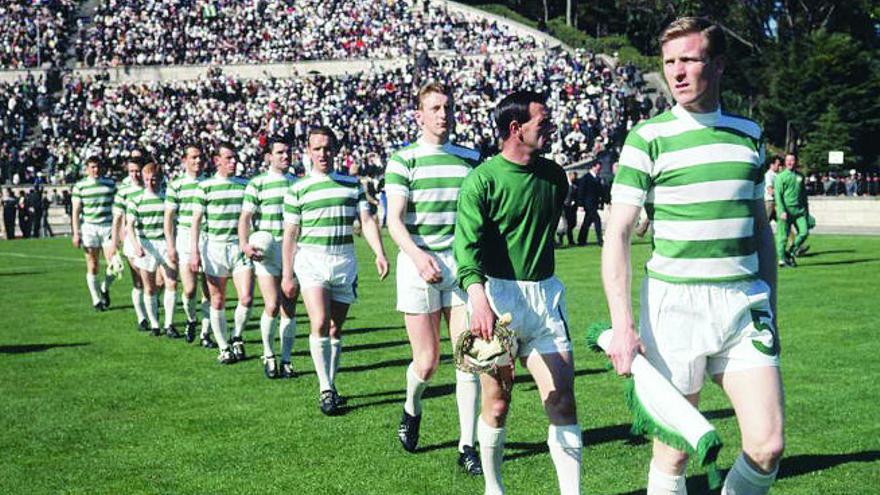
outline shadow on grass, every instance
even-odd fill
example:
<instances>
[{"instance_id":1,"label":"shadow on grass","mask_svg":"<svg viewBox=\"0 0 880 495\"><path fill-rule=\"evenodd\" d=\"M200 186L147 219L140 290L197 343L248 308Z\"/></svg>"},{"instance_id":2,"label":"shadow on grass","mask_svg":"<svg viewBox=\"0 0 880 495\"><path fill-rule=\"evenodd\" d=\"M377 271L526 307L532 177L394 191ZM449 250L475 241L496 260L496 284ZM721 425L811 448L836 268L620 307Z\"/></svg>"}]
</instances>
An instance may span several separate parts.
<instances>
[{"instance_id":1,"label":"shadow on grass","mask_svg":"<svg viewBox=\"0 0 880 495\"><path fill-rule=\"evenodd\" d=\"M85 342L81 343L44 344L32 344L10 345L0 345L0 354L23 354L28 353L41 352L56 348L61 348L80 347L90 345L90 343Z\"/></svg>"},{"instance_id":2,"label":"shadow on grass","mask_svg":"<svg viewBox=\"0 0 880 495\"><path fill-rule=\"evenodd\" d=\"M880 460L880 451L876 450L865 451L845 454L805 454L782 458L780 465L777 479L781 479L804 475L829 469L844 464L856 462L875 462ZM708 490L708 482L705 474L687 477L687 489L689 493L706 493L716 495L720 492ZM622 493L618 495L643 495L647 493L645 489ZM726 478L727 470L723 470L722 476Z\"/></svg>"},{"instance_id":3,"label":"shadow on grass","mask_svg":"<svg viewBox=\"0 0 880 495\"><path fill-rule=\"evenodd\" d=\"M824 251L808 252L797 257L800 258L810 258L818 256L834 254L851 254L857 252L852 249L840 249L838 250L830 250Z\"/></svg>"},{"instance_id":4,"label":"shadow on grass","mask_svg":"<svg viewBox=\"0 0 880 495\"><path fill-rule=\"evenodd\" d=\"M824 262L804 264L799 266L806 268L810 267L825 266L850 265L868 263L880 261L880 258L863 258L861 259L856 259Z\"/></svg>"},{"instance_id":5,"label":"shadow on grass","mask_svg":"<svg viewBox=\"0 0 880 495\"><path fill-rule=\"evenodd\" d=\"M408 357L407 358L387 360L363 365L358 365L340 368L340 372L356 372L387 368L392 367L399 367L408 366L412 359ZM451 355L445 354L440 356L441 362L445 359L451 359Z\"/></svg>"},{"instance_id":6,"label":"shadow on grass","mask_svg":"<svg viewBox=\"0 0 880 495\"><path fill-rule=\"evenodd\" d=\"M343 329L343 336L348 335L354 335L367 333L384 331L393 330L405 330L405 326L401 325L397 325L395 326L383 326L365 327L348 329L346 328ZM351 320L349 318L347 321Z\"/></svg>"},{"instance_id":7,"label":"shadow on grass","mask_svg":"<svg viewBox=\"0 0 880 495\"><path fill-rule=\"evenodd\" d=\"M583 443L585 447L614 442L623 442L628 446L637 446L649 443L642 435L632 435L631 430L631 424L627 423L584 430L582 434ZM505 448L519 450L504 456L505 461L528 457L549 452L546 442L512 442L507 444ZM704 416L708 419L720 419L734 416L734 411L730 408L703 412ZM699 493L698 490L691 493Z\"/></svg>"},{"instance_id":8,"label":"shadow on grass","mask_svg":"<svg viewBox=\"0 0 880 495\"><path fill-rule=\"evenodd\" d=\"M12 277L19 276L40 275L46 273L46 271L14 271L10 272L0 272L0 277Z\"/></svg>"}]
</instances>

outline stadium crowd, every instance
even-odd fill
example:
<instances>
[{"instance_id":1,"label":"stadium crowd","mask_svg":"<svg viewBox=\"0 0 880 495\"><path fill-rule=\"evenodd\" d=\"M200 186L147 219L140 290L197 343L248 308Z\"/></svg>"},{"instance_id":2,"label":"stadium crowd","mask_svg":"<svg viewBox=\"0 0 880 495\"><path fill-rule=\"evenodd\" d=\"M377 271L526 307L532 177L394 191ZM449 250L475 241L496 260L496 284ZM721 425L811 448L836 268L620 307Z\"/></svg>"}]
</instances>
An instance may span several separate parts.
<instances>
[{"instance_id":1,"label":"stadium crowd","mask_svg":"<svg viewBox=\"0 0 880 495\"><path fill-rule=\"evenodd\" d=\"M106 0L101 3L91 26L81 31L75 43L78 61L87 66L260 63L269 62L363 58L389 58L410 55L425 50L454 50L459 53L486 53L534 48L537 43L533 38L517 36L505 27L484 19L474 20L425 1L420 8L408 1L389 1L261 0L249 2L226 0L211 1L169 0Z\"/></svg>"},{"instance_id":2,"label":"stadium crowd","mask_svg":"<svg viewBox=\"0 0 880 495\"><path fill-rule=\"evenodd\" d=\"M298 150L304 149L306 129L311 126L328 125L342 135L339 166L347 171L354 165L372 175L381 173L391 150L408 143L416 134L412 89L427 80L448 81L456 92L456 126L452 136L457 142L479 149L486 155L494 150L495 143L491 123L491 104L513 87L528 87L549 94L557 131L552 154L561 163L577 162L613 147L640 116L636 105L626 104L639 91L624 80L625 69L612 70L587 51L570 54L560 50L537 54L511 53L502 57L442 58L388 72L376 71L338 77L313 76L284 79L238 80L213 70L208 77L193 81L112 86L100 79L69 77L43 128L43 146L55 167L51 174L54 182L78 170L80 158L95 154L116 165L135 148L144 148L169 171L178 166L176 153L183 142L195 140L211 147L222 140L234 143L240 152L241 175L251 175L262 166L264 146L269 138L282 135Z\"/></svg>"},{"instance_id":3,"label":"stadium crowd","mask_svg":"<svg viewBox=\"0 0 880 495\"><path fill-rule=\"evenodd\" d=\"M45 0L37 2L30 0L2 0L0 4L0 67L8 69L19 69L43 66L61 66L67 45L66 40L74 28L73 17L77 4L76 0Z\"/></svg>"}]
</instances>

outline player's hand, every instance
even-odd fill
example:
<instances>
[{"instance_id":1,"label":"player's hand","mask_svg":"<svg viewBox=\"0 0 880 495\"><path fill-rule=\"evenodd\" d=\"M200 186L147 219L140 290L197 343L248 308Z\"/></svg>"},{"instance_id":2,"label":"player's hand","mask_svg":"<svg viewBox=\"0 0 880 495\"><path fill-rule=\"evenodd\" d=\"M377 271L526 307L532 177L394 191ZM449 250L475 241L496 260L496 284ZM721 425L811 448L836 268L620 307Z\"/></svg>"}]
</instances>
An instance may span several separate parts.
<instances>
[{"instance_id":1,"label":"player's hand","mask_svg":"<svg viewBox=\"0 0 880 495\"><path fill-rule=\"evenodd\" d=\"M379 275L379 279L383 280L387 277L389 270L389 265L387 260L384 255L380 255L375 258L375 263L377 271Z\"/></svg>"},{"instance_id":2,"label":"player's hand","mask_svg":"<svg viewBox=\"0 0 880 495\"><path fill-rule=\"evenodd\" d=\"M298 285L296 280L293 276L289 275L285 275L282 279L281 286L282 292L285 297L289 299L293 299L298 291Z\"/></svg>"},{"instance_id":3,"label":"player's hand","mask_svg":"<svg viewBox=\"0 0 880 495\"><path fill-rule=\"evenodd\" d=\"M167 251L168 258L170 262L173 266L177 266L179 262L177 253L175 248L174 247L169 245Z\"/></svg>"},{"instance_id":4,"label":"player's hand","mask_svg":"<svg viewBox=\"0 0 880 495\"><path fill-rule=\"evenodd\" d=\"M72 243L75 248L80 248L81 246L81 236L77 233L72 235Z\"/></svg>"},{"instance_id":5,"label":"player's hand","mask_svg":"<svg viewBox=\"0 0 880 495\"><path fill-rule=\"evenodd\" d=\"M421 253L414 262L420 276L428 283L432 284L442 282L443 278L441 269L436 259L431 254L421 251Z\"/></svg>"},{"instance_id":6,"label":"player's hand","mask_svg":"<svg viewBox=\"0 0 880 495\"><path fill-rule=\"evenodd\" d=\"M482 297L471 297L472 311L470 317L470 329L471 333L482 338L487 341L492 339L493 335L496 316L484 294Z\"/></svg>"},{"instance_id":7,"label":"player's hand","mask_svg":"<svg viewBox=\"0 0 880 495\"><path fill-rule=\"evenodd\" d=\"M138 257L141 258L145 256L145 252L144 248L140 245L139 245L135 247L135 252Z\"/></svg>"},{"instance_id":8,"label":"player's hand","mask_svg":"<svg viewBox=\"0 0 880 495\"><path fill-rule=\"evenodd\" d=\"M781 220L787 220L788 218L788 214L785 212L781 212L780 217Z\"/></svg>"},{"instance_id":9,"label":"player's hand","mask_svg":"<svg viewBox=\"0 0 880 495\"><path fill-rule=\"evenodd\" d=\"M606 352L614 367L618 375L630 375L632 363L637 354L645 352L644 346L636 332L631 328L626 329L617 329L613 330L612 340Z\"/></svg>"},{"instance_id":10,"label":"player's hand","mask_svg":"<svg viewBox=\"0 0 880 495\"><path fill-rule=\"evenodd\" d=\"M244 243L242 246L242 251L245 255L248 258L255 261L263 261L263 253L259 250L254 248L248 243Z\"/></svg>"},{"instance_id":11,"label":"player's hand","mask_svg":"<svg viewBox=\"0 0 880 495\"><path fill-rule=\"evenodd\" d=\"M112 244L109 244L109 246L106 250L106 258L109 260L113 258L116 254L117 250L117 246Z\"/></svg>"},{"instance_id":12,"label":"player's hand","mask_svg":"<svg viewBox=\"0 0 880 495\"><path fill-rule=\"evenodd\" d=\"M200 256L198 252L194 251L190 257L190 261L189 266L191 272L196 274L199 270L200 264Z\"/></svg>"}]
</instances>

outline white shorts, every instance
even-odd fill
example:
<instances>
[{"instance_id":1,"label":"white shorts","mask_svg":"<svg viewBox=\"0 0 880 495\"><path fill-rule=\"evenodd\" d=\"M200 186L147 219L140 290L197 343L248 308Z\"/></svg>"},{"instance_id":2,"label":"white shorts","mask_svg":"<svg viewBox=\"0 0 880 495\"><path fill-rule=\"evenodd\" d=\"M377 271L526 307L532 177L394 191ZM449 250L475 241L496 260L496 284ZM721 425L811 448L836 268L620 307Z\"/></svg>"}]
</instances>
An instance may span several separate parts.
<instances>
[{"instance_id":1,"label":"white shorts","mask_svg":"<svg viewBox=\"0 0 880 495\"><path fill-rule=\"evenodd\" d=\"M264 254L262 261L253 260L256 276L269 276L280 277L282 270L282 255L281 242L276 240L269 247Z\"/></svg>"},{"instance_id":2,"label":"white shorts","mask_svg":"<svg viewBox=\"0 0 880 495\"><path fill-rule=\"evenodd\" d=\"M134 265L134 260L138 258L135 249L134 245L130 242L127 234L123 240L123 252L124 256L131 260Z\"/></svg>"},{"instance_id":3,"label":"white shorts","mask_svg":"<svg viewBox=\"0 0 880 495\"><path fill-rule=\"evenodd\" d=\"M242 271L253 269L251 260L245 257L241 251L237 242L217 242L207 241L202 252L202 262L206 275L216 277L228 277Z\"/></svg>"},{"instance_id":4,"label":"white shorts","mask_svg":"<svg viewBox=\"0 0 880 495\"><path fill-rule=\"evenodd\" d=\"M442 281L434 284L427 283L420 275L411 258L402 251L398 254L396 272L397 294L397 311L413 314L423 314L432 313L448 307L463 305L467 299L466 293L460 288L456 276L457 268L452 249L436 252L429 252L437 261L441 269Z\"/></svg>"},{"instance_id":5,"label":"white shorts","mask_svg":"<svg viewBox=\"0 0 880 495\"><path fill-rule=\"evenodd\" d=\"M516 333L518 344L518 356L525 357L534 352L541 354L571 352L572 348L568 328L564 284L554 276L538 282L497 279L489 277L485 285L485 289L491 308L499 316L509 312L512 317L510 328Z\"/></svg>"},{"instance_id":6,"label":"white shorts","mask_svg":"<svg viewBox=\"0 0 880 495\"><path fill-rule=\"evenodd\" d=\"M134 264L137 268L145 270L149 272L155 272L160 265L168 269L175 270L168 261L166 241L162 240L152 240L141 238L140 241L145 253L143 257L134 257Z\"/></svg>"},{"instance_id":7,"label":"white shorts","mask_svg":"<svg viewBox=\"0 0 880 495\"><path fill-rule=\"evenodd\" d=\"M315 249L299 247L294 258L294 269L301 290L317 287L322 287L329 290L331 300L346 304L351 304L357 299L357 261L354 253L338 254L325 253Z\"/></svg>"},{"instance_id":8,"label":"white shorts","mask_svg":"<svg viewBox=\"0 0 880 495\"><path fill-rule=\"evenodd\" d=\"M175 244L178 257L178 262L179 266L188 266L191 258L191 237L189 228L185 228L183 229L178 229L176 233ZM204 233L202 233L199 238L199 245L200 253L204 253L205 251L206 238Z\"/></svg>"},{"instance_id":9,"label":"white shorts","mask_svg":"<svg viewBox=\"0 0 880 495\"><path fill-rule=\"evenodd\" d=\"M683 394L693 394L701 389L706 375L714 376L721 373L739 371L758 367L779 366L779 343L772 322L769 287L763 280L753 280L719 283L675 284L647 277L643 282L641 292L640 335L646 349L646 358Z\"/></svg>"},{"instance_id":10,"label":"white shorts","mask_svg":"<svg viewBox=\"0 0 880 495\"><path fill-rule=\"evenodd\" d=\"M108 224L106 225L102 225L87 223L83 223L81 226L81 244L84 248L88 248L92 249L97 248L102 248L104 244L109 244L111 241L111 236L112 226Z\"/></svg>"}]
</instances>

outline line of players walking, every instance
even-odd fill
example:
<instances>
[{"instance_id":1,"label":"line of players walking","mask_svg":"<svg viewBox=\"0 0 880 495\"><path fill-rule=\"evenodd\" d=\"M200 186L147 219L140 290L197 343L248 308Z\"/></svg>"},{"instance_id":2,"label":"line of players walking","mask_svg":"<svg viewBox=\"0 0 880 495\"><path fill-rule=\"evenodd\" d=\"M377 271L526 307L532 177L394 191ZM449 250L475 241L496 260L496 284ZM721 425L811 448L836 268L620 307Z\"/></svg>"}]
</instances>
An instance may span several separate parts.
<instances>
[{"instance_id":1,"label":"line of players walking","mask_svg":"<svg viewBox=\"0 0 880 495\"><path fill-rule=\"evenodd\" d=\"M756 123L721 111L720 88L726 42L722 28L702 18L679 18L660 35L664 75L677 104L674 108L633 128L623 145L602 257L602 276L614 333L606 352L619 375L630 374L634 358L640 353L690 402L696 406L707 375L720 384L735 409L743 447L725 479L722 494L765 495L775 480L784 446L784 401L776 320L776 260L764 206L762 130ZM570 186L561 166L543 157L555 130L544 95L518 90L501 99L493 110L501 152L478 165L478 153L448 142L454 118L450 91L440 84L428 84L418 92L415 117L422 131L418 141L394 153L386 168L389 233L401 251L397 259L397 309L403 313L413 358L406 372L406 396L397 435L405 451L416 452L424 410L421 398L439 363L440 321L445 318L453 343L464 330L492 342L497 316L507 314L518 346L493 373L456 373L456 400L460 422L458 464L469 474L483 474L486 495L504 494L501 472L516 358L532 375L548 419L547 443L561 494L580 494L583 440L574 393L574 365L564 286L555 275L554 237ZM73 245L85 247L88 263L87 282L96 310L105 309L118 264L97 283L99 250L112 261L121 235L127 239L123 250L139 275L132 297L139 326L161 336L157 313L157 277L165 277L165 336L179 336L171 324L178 271L182 274L187 341L195 341L197 272L204 269L209 307L200 340L209 346L211 329L224 365L245 357L241 334L250 315L254 272L266 303L260 320L265 374L271 378L294 376L289 354L293 346L295 301L301 293L310 320L309 347L318 378L320 410L332 416L346 403L336 386L345 317L357 294L358 274L352 239L354 219L359 218L380 279L389 273L384 247L357 180L331 172L337 138L329 128L317 127L309 131L307 152L313 167L307 177L298 180L286 174L289 151L285 142L272 141L267 148L268 171L248 182L235 177L235 148L223 143L211 153L216 175L201 179L201 151L193 145L182 150L186 175L161 192L159 167L147 160L129 162L129 184L119 187L101 176L97 160L89 159L86 179L74 186ZM656 437L646 487L649 494L684 495L688 452L665 442ZM653 247L640 297L641 316L635 320L631 295L631 233L643 207L654 224ZM238 296L231 339L227 332L225 298L230 277ZM274 352L275 328L280 328L282 345L280 367Z\"/></svg>"}]
</instances>

